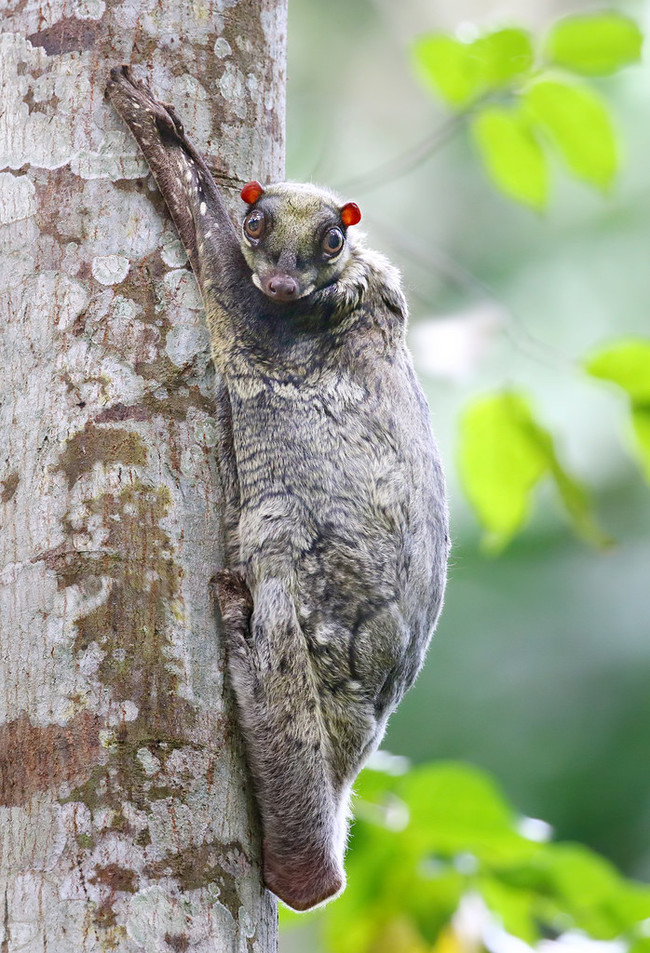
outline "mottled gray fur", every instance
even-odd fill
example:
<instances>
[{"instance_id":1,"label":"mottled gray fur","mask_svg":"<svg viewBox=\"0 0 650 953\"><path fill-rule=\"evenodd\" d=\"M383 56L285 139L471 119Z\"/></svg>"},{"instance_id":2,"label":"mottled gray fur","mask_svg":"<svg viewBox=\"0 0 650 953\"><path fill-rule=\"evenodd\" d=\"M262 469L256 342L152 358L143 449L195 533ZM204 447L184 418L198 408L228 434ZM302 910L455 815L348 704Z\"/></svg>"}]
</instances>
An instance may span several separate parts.
<instances>
[{"instance_id":1,"label":"mottled gray fur","mask_svg":"<svg viewBox=\"0 0 650 953\"><path fill-rule=\"evenodd\" d=\"M406 307L396 270L349 228L337 261L322 262L315 250L315 233L339 217L342 204L330 193L312 186L277 185L266 189L260 201L273 225L257 250L236 233L208 168L185 134L172 108L159 104L125 67L113 71L108 94L141 146L177 226L203 293L215 364L223 377L222 410L230 435L222 449L228 493L228 567L218 575L218 594L227 639L228 661L263 826L264 877L268 887L295 909L307 909L338 893L344 883L343 861L350 789L357 774L382 737L388 717L417 674L441 608L448 551L446 491L426 405L405 344ZM276 302L261 290L264 275L274 268L296 278L297 300Z\"/></svg>"}]
</instances>

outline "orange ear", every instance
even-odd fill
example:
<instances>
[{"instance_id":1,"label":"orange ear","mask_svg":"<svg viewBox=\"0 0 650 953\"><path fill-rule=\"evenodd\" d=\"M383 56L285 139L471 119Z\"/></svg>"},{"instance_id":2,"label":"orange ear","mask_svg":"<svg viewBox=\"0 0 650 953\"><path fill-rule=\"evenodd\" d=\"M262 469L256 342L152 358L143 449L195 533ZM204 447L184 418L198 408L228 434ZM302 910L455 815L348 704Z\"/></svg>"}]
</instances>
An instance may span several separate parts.
<instances>
[{"instance_id":1,"label":"orange ear","mask_svg":"<svg viewBox=\"0 0 650 953\"><path fill-rule=\"evenodd\" d=\"M247 204L251 205L258 201L260 197L265 191L258 181L250 181L241 189L241 197Z\"/></svg>"},{"instance_id":2,"label":"orange ear","mask_svg":"<svg viewBox=\"0 0 650 953\"><path fill-rule=\"evenodd\" d=\"M344 205L341 210L341 220L346 227L357 224L361 219L361 213L358 205L352 201Z\"/></svg>"}]
</instances>

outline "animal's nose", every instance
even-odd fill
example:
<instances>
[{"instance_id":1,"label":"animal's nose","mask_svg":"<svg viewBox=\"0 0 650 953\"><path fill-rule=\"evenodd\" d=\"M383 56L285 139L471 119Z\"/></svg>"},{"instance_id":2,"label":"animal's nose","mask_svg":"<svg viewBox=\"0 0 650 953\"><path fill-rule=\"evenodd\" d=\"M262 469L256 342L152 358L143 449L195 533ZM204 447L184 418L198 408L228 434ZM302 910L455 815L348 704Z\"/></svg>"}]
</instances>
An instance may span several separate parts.
<instances>
[{"instance_id":1,"label":"animal's nose","mask_svg":"<svg viewBox=\"0 0 650 953\"><path fill-rule=\"evenodd\" d=\"M289 301L297 298L298 287L296 281L288 275L275 275L268 281L268 295L273 298L279 301Z\"/></svg>"}]
</instances>

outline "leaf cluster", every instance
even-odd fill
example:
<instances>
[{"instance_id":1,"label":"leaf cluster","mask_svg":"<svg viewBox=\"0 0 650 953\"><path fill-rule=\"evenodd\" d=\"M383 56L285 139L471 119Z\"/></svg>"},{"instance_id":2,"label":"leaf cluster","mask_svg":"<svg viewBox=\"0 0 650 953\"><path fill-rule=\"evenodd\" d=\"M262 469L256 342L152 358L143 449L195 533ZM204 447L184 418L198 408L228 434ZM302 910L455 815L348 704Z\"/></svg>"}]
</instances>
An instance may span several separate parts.
<instances>
[{"instance_id":1,"label":"leaf cluster","mask_svg":"<svg viewBox=\"0 0 650 953\"><path fill-rule=\"evenodd\" d=\"M640 339L632 339L619 341L591 356L586 362L586 368L592 376L614 383L626 393L629 398L631 407L632 427L639 459L649 483L650 481L650 340Z\"/></svg>"},{"instance_id":2,"label":"leaf cluster","mask_svg":"<svg viewBox=\"0 0 650 953\"><path fill-rule=\"evenodd\" d=\"M554 154L573 176L604 192L610 188L620 164L620 149L609 107L592 84L595 78L606 77L641 59L642 35L637 23L620 12L599 11L563 17L539 40L523 28L511 27L481 32L468 42L448 34L434 33L420 37L413 47L414 65L426 85L468 122L481 159L496 187L512 199L540 211L549 201L551 162ZM525 524L535 489L546 478L553 482L576 533L596 547L605 547L611 542L595 520L587 491L562 465L552 436L539 421L525 392L506 389L477 398L466 407L460 423L459 470L465 492L485 531L486 549L500 551ZM590 375L619 384L630 398L634 439L641 465L650 482L650 342L621 340L583 363Z\"/></svg>"},{"instance_id":3,"label":"leaf cluster","mask_svg":"<svg viewBox=\"0 0 650 953\"><path fill-rule=\"evenodd\" d=\"M536 420L529 401L522 392L506 390L477 398L466 407L460 423L459 473L467 496L485 531L484 545L492 552L500 551L524 524L529 513L532 493L537 485L547 476L553 481L577 534L591 544L603 549L613 542L600 528L593 514L590 498L585 488L564 469L558 457L551 434Z\"/></svg>"},{"instance_id":4,"label":"leaf cluster","mask_svg":"<svg viewBox=\"0 0 650 953\"><path fill-rule=\"evenodd\" d=\"M502 550L525 524L530 512L533 494L544 478L552 480L574 529L580 537L598 548L606 548L614 542L600 527L594 515L589 492L563 466L558 456L552 436L536 418L529 399L520 391L507 389L476 397L464 409L459 428L459 473L466 495L484 530L484 547L493 554ZM628 396L631 412L631 429L635 450L646 479L650 484L650 341L646 339L631 339L616 342L587 358L583 365L590 376L616 384Z\"/></svg>"},{"instance_id":5,"label":"leaf cluster","mask_svg":"<svg viewBox=\"0 0 650 953\"><path fill-rule=\"evenodd\" d=\"M396 778L367 768L359 779L353 842L348 864L349 884L343 896L325 914L326 949L339 953L453 953L462 949L457 914L464 897L479 898L491 925L532 945L543 936L556 936L574 929L600 940L620 939L640 953L644 945L641 923L650 916L650 887L624 879L611 864L581 845L537 841L526 835L528 828L488 776L477 769L457 762L420 766ZM533 830L546 829L538 821Z\"/></svg>"},{"instance_id":6,"label":"leaf cluster","mask_svg":"<svg viewBox=\"0 0 650 953\"><path fill-rule=\"evenodd\" d=\"M605 191L610 188L619 167L620 149L609 108L587 79L611 75L641 58L642 34L634 21L619 12L601 12L569 16L556 22L537 48L531 33L516 27L485 32L468 43L446 34L434 33L419 37L413 48L414 65L426 86L457 112L468 112L473 137L483 162L495 186L515 200L540 211L547 205L550 193L552 154L556 155L572 175L591 186Z\"/></svg>"}]
</instances>

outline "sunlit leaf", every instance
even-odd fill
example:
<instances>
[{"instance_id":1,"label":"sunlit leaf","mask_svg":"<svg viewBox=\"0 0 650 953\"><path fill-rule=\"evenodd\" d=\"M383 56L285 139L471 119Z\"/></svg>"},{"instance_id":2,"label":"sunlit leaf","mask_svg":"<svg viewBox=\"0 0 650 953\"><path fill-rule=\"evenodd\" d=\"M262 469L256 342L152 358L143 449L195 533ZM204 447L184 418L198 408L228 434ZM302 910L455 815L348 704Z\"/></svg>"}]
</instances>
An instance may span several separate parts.
<instances>
[{"instance_id":1,"label":"sunlit leaf","mask_svg":"<svg viewBox=\"0 0 650 953\"><path fill-rule=\"evenodd\" d=\"M441 931L430 953L465 953L466 948L466 944L462 942L453 927L449 926Z\"/></svg>"},{"instance_id":2,"label":"sunlit leaf","mask_svg":"<svg viewBox=\"0 0 650 953\"><path fill-rule=\"evenodd\" d=\"M530 505L530 493L547 468L547 456L530 436L531 414L527 401L521 396L510 391L477 399L466 408L460 424L460 443L459 466L464 489L482 524L489 533L496 548L505 545L526 520Z\"/></svg>"},{"instance_id":3,"label":"sunlit leaf","mask_svg":"<svg viewBox=\"0 0 650 953\"><path fill-rule=\"evenodd\" d=\"M507 85L514 79L527 73L533 64L533 51L530 35L523 29L508 28L484 34L471 43L464 43L448 35L435 33L423 36L414 43L413 54L416 68L425 82L450 105L456 108L465 107L481 95Z\"/></svg>"},{"instance_id":4,"label":"sunlit leaf","mask_svg":"<svg viewBox=\"0 0 650 953\"><path fill-rule=\"evenodd\" d=\"M383 927L384 920L378 924L375 915L375 907L373 901L368 902L365 906L357 907L351 904L349 894L351 883L342 897L328 908L325 925L327 941L326 949L338 953L365 953L371 950L379 928Z\"/></svg>"},{"instance_id":5,"label":"sunlit leaf","mask_svg":"<svg viewBox=\"0 0 650 953\"><path fill-rule=\"evenodd\" d=\"M523 29L507 28L486 34L476 39L469 47L470 54L479 61L481 78L486 89L496 89L509 83L512 79L529 71L533 63L534 56L530 34Z\"/></svg>"},{"instance_id":6,"label":"sunlit leaf","mask_svg":"<svg viewBox=\"0 0 650 953\"><path fill-rule=\"evenodd\" d=\"M592 376L613 382L623 389L630 397L632 405L632 425L637 444L640 460L647 479L650 481L650 339L632 339L617 342L587 359L585 367Z\"/></svg>"},{"instance_id":7,"label":"sunlit leaf","mask_svg":"<svg viewBox=\"0 0 650 953\"><path fill-rule=\"evenodd\" d=\"M419 853L414 853L409 842L405 842L403 833L384 832L373 826L366 838L359 837L358 822L353 827L353 844L347 860L348 885L342 898L327 908L327 926L328 948L339 953L361 953L375 949L392 926L399 925L399 937L418 936L431 946L450 920L459 903L465 884L463 876L451 866L431 874ZM377 851L377 837L383 845Z\"/></svg>"},{"instance_id":8,"label":"sunlit leaf","mask_svg":"<svg viewBox=\"0 0 650 953\"><path fill-rule=\"evenodd\" d=\"M502 548L522 526L529 512L532 490L544 475L552 476L577 533L591 543L602 547L611 541L599 527L593 515L587 493L562 467L556 453L551 435L535 420L528 402L520 393L507 391L476 399L466 408L460 426L459 470L465 491L488 535L486 545L495 550Z\"/></svg>"},{"instance_id":9,"label":"sunlit leaf","mask_svg":"<svg viewBox=\"0 0 650 953\"><path fill-rule=\"evenodd\" d=\"M596 939L614 939L650 914L650 888L624 879L608 861L581 845L569 844L558 844L538 853L531 866L536 869L541 877L537 889L552 897L558 909L571 917L575 925Z\"/></svg>"},{"instance_id":10,"label":"sunlit leaf","mask_svg":"<svg viewBox=\"0 0 650 953\"><path fill-rule=\"evenodd\" d=\"M550 31L545 46L546 57L552 62L584 75L608 75L627 65L641 60L642 34L637 24L629 18L616 12L599 12L590 14L569 16L557 22Z\"/></svg>"},{"instance_id":11,"label":"sunlit leaf","mask_svg":"<svg viewBox=\"0 0 650 953\"><path fill-rule=\"evenodd\" d=\"M349 882L344 895L319 914L325 925L326 950L335 953L459 953L453 918L463 897L478 893L497 921L511 934L533 945L544 930L577 929L594 938L607 939L636 933L639 923L650 917L650 886L624 879L611 864L581 845L530 842L519 833L519 817L487 774L467 764L442 763L419 766L402 775L384 775L378 770L365 770L360 778L360 795L381 802L398 796L408 809L407 826L393 832L371 821L357 820L353 827L352 847L347 862ZM650 953L642 944L635 953Z\"/></svg>"},{"instance_id":12,"label":"sunlit leaf","mask_svg":"<svg viewBox=\"0 0 650 953\"><path fill-rule=\"evenodd\" d=\"M612 537L603 532L594 515L590 497L585 488L568 474L560 465L551 447L551 454L549 458L549 466L564 505L573 523L574 529L585 541L598 548L607 548L614 543Z\"/></svg>"},{"instance_id":13,"label":"sunlit leaf","mask_svg":"<svg viewBox=\"0 0 650 953\"><path fill-rule=\"evenodd\" d=\"M442 821L450 827L462 829L512 831L514 827L516 815L507 803L493 780L486 774L473 766L451 762L442 762L434 765L416 767L399 781L397 789L409 807L411 819L426 837L437 837Z\"/></svg>"},{"instance_id":14,"label":"sunlit leaf","mask_svg":"<svg viewBox=\"0 0 650 953\"><path fill-rule=\"evenodd\" d=\"M410 839L417 836L420 840L419 846L422 851L450 858L462 855L475 855L478 860L496 864L528 857L537 847L518 833L517 817L491 779L484 773L468 765L442 764L418 767L398 782L397 791L408 807L411 821L407 830Z\"/></svg>"},{"instance_id":15,"label":"sunlit leaf","mask_svg":"<svg viewBox=\"0 0 650 953\"><path fill-rule=\"evenodd\" d=\"M586 363L587 370L593 376L614 382L626 391L635 404L650 404L650 340L644 339L620 341L590 357Z\"/></svg>"},{"instance_id":16,"label":"sunlit leaf","mask_svg":"<svg viewBox=\"0 0 650 953\"><path fill-rule=\"evenodd\" d=\"M480 154L493 181L503 192L520 202L536 209L542 209L547 201L549 186L547 164L542 150L528 123L517 112L498 107L489 107L481 110L472 123L472 129Z\"/></svg>"},{"instance_id":17,"label":"sunlit leaf","mask_svg":"<svg viewBox=\"0 0 650 953\"><path fill-rule=\"evenodd\" d=\"M632 944L628 952L629 953L650 953L650 937L640 937Z\"/></svg>"},{"instance_id":18,"label":"sunlit leaf","mask_svg":"<svg viewBox=\"0 0 650 953\"><path fill-rule=\"evenodd\" d=\"M418 932L414 923L407 916L401 915L381 924L381 928L373 939L372 948L373 953L430 953L430 948ZM449 951L449 953L456 953L456 951Z\"/></svg>"},{"instance_id":19,"label":"sunlit leaf","mask_svg":"<svg viewBox=\"0 0 650 953\"><path fill-rule=\"evenodd\" d=\"M575 176L588 183L603 188L610 186L618 168L618 154L617 141L608 110L600 98L590 88L556 79L542 79L530 86L523 96L528 113L550 138Z\"/></svg>"},{"instance_id":20,"label":"sunlit leaf","mask_svg":"<svg viewBox=\"0 0 650 953\"><path fill-rule=\"evenodd\" d=\"M469 45L442 34L432 34L419 38L415 43L413 52L416 67L426 84L433 88L450 106L462 107L468 104L481 92L482 86L481 66L477 58L473 57Z\"/></svg>"},{"instance_id":21,"label":"sunlit leaf","mask_svg":"<svg viewBox=\"0 0 650 953\"><path fill-rule=\"evenodd\" d=\"M478 889L489 910L497 916L506 931L510 934L518 937L531 945L535 944L539 934L534 917L534 907L535 895L534 891L513 887L494 876L484 876L477 881Z\"/></svg>"}]
</instances>

